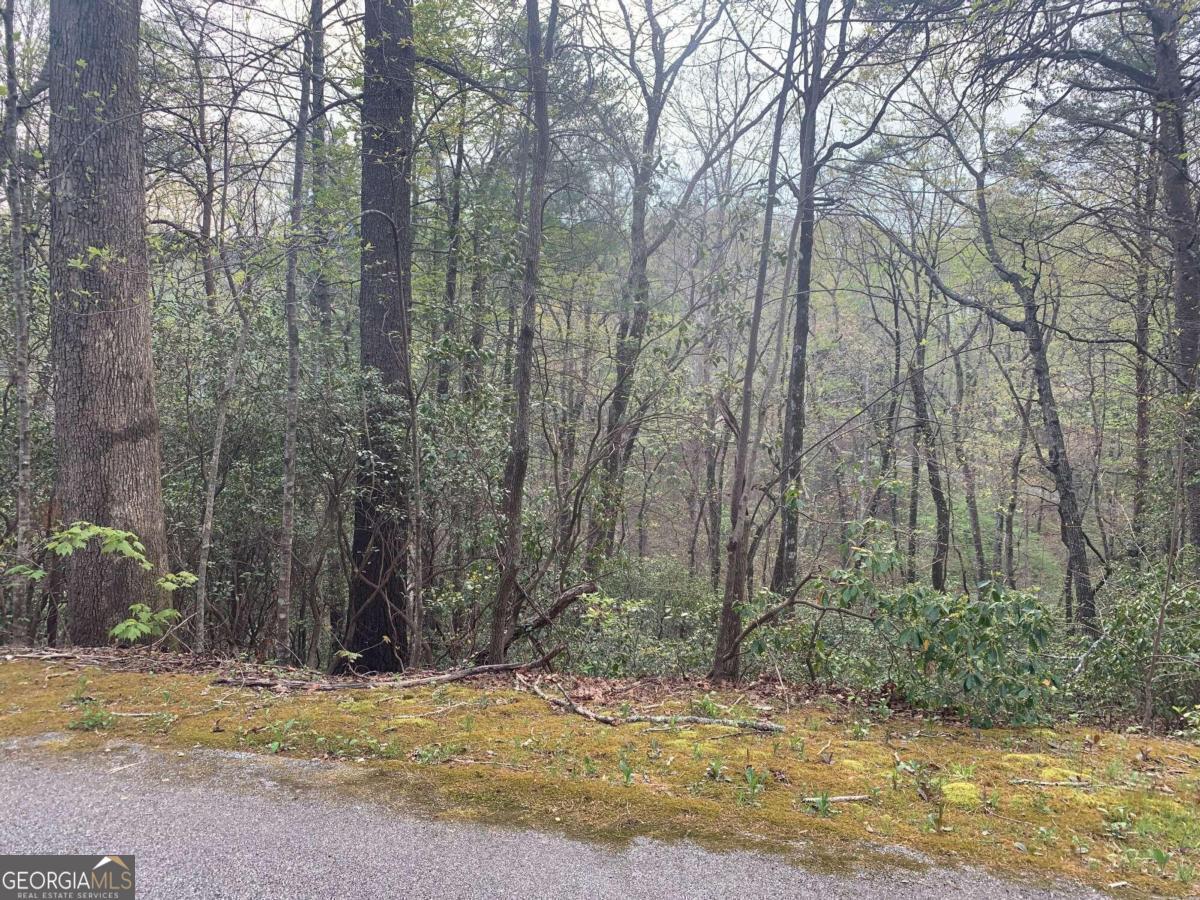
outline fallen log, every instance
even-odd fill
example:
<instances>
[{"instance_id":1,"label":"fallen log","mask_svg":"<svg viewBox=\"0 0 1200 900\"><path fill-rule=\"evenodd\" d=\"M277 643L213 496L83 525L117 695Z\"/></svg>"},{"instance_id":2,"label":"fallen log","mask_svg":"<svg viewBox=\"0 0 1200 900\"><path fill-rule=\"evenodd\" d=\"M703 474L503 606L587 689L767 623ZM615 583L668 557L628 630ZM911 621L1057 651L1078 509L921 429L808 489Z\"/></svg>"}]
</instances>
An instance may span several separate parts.
<instances>
[{"instance_id":1,"label":"fallen log","mask_svg":"<svg viewBox=\"0 0 1200 900\"><path fill-rule=\"evenodd\" d=\"M635 714L619 717L593 711L576 703L560 688L562 698L554 697L545 693L536 683L526 682L518 677L519 682L528 686L538 696L552 705L561 708L595 722L611 726L636 723L651 723L670 726L683 725L709 725L733 728L745 731L753 731L771 733L785 733L785 726L762 720L745 720L714 718L691 715L668 716Z\"/></svg>"}]
</instances>

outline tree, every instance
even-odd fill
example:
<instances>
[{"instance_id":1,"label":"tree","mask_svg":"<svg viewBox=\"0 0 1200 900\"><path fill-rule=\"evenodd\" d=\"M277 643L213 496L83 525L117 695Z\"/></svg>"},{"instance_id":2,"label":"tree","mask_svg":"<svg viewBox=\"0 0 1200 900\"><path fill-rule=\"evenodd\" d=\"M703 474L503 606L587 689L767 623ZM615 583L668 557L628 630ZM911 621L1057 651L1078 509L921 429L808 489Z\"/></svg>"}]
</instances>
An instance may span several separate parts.
<instances>
[{"instance_id":1,"label":"tree","mask_svg":"<svg viewBox=\"0 0 1200 900\"><path fill-rule=\"evenodd\" d=\"M411 400L411 196L415 51L410 0L368 0L364 21L364 81L362 105L361 280L359 299L360 362L367 381L366 426L359 458L354 516L353 564L345 645L364 669L393 672L407 660L411 622L407 620L409 501L406 485L409 474L400 434L417 427L408 408L408 421L397 408L402 397Z\"/></svg>"},{"instance_id":2,"label":"tree","mask_svg":"<svg viewBox=\"0 0 1200 900\"><path fill-rule=\"evenodd\" d=\"M495 600L488 653L489 663L503 663L516 624L521 575L524 491L528 468L531 390L543 229L542 221L551 143L547 78L548 61L552 57L558 16L558 0L551 0L544 30L541 20L538 0L525 0L527 66L534 132L530 152L529 202L523 244L520 318L512 380L513 414L510 436L510 450L505 467L503 485L503 539L498 551L500 562L500 579Z\"/></svg>"},{"instance_id":3,"label":"tree","mask_svg":"<svg viewBox=\"0 0 1200 900\"><path fill-rule=\"evenodd\" d=\"M741 611L748 585L750 541L749 479L753 473L761 432L751 439L755 371L758 365L758 344L771 252L780 152L784 123L790 100L797 42L799 37L801 4L794 4L788 32L783 73L775 105L773 128L769 149L765 203L745 365L742 378L740 418L735 431L735 452L730 499L730 535L727 546L727 567L711 676L720 681L736 679L740 668L740 645L742 638Z\"/></svg>"},{"instance_id":4,"label":"tree","mask_svg":"<svg viewBox=\"0 0 1200 900\"><path fill-rule=\"evenodd\" d=\"M145 545L148 558L161 568L167 559L160 467L160 438L152 351L138 57L140 0L56 0L51 4L49 53L51 218L50 281L55 387L55 443L58 460L58 492L64 521L82 520L134 532ZM109 630L133 602L159 606L154 574L92 548L71 555L64 574L71 642L84 645L106 644Z\"/></svg>"},{"instance_id":5,"label":"tree","mask_svg":"<svg viewBox=\"0 0 1200 900\"><path fill-rule=\"evenodd\" d=\"M1069 82L1071 91L1101 96L1121 95L1137 97L1152 108L1157 130L1151 134L1129 127L1128 109L1122 104L1113 117L1092 116L1088 124L1140 140L1150 137L1153 160L1157 161L1161 203L1153 202L1148 209L1157 209L1172 252L1175 330L1174 379L1180 398L1180 425L1187 444L1183 482L1188 495L1186 540L1193 544L1200 543L1200 405L1195 398L1200 367L1200 223L1190 162L1189 121L1195 109L1196 55L1188 49L1199 23L1192 5L1180 0L1135 0L1084 6L1041 0L1024 7L991 6L980 20L986 31L981 67L987 78L1010 77L1052 65Z\"/></svg>"},{"instance_id":6,"label":"tree","mask_svg":"<svg viewBox=\"0 0 1200 900\"><path fill-rule=\"evenodd\" d=\"M290 617L292 602L293 549L295 529L295 489L300 380L299 285L300 233L303 213L306 153L308 148L312 67L313 34L322 17L320 0L312 0L309 21L304 37L300 68L300 94L295 131L286 264L284 310L288 355L288 375L286 387L278 574L276 594L275 659L285 661L291 657Z\"/></svg>"}]
</instances>

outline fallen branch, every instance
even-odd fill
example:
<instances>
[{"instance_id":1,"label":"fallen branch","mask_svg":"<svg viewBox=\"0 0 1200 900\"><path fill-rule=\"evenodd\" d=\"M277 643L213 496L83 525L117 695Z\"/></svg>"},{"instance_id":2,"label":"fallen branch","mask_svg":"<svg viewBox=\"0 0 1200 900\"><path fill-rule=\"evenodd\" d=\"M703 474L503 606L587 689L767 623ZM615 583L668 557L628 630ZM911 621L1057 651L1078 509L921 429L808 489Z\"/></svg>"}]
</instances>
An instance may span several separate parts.
<instances>
[{"instance_id":1,"label":"fallen branch","mask_svg":"<svg viewBox=\"0 0 1200 900\"><path fill-rule=\"evenodd\" d=\"M870 802L873 798L869 795L839 795L841 796L817 797L819 796L802 798L802 802L809 804L836 803L851 802Z\"/></svg>"},{"instance_id":2,"label":"fallen branch","mask_svg":"<svg viewBox=\"0 0 1200 900\"><path fill-rule=\"evenodd\" d=\"M214 679L213 684L226 685L247 688L308 691L356 690L386 688L397 689L455 682L479 676L536 669L545 667L566 649L561 644L537 660L525 663L486 664L424 676L397 680L376 678L339 682L315 682L298 680L224 676Z\"/></svg>"},{"instance_id":3,"label":"fallen branch","mask_svg":"<svg viewBox=\"0 0 1200 900\"><path fill-rule=\"evenodd\" d=\"M635 714L619 717L593 711L576 703L559 686L562 698L553 697L543 692L537 684L518 679L522 684L526 684L539 697L555 706L562 708L595 722L611 726L635 723L649 723L672 726L683 725L709 725L733 728L748 731L775 733L783 733L786 728L776 723L760 720L741 720L714 718L690 715L667 716Z\"/></svg>"},{"instance_id":4,"label":"fallen branch","mask_svg":"<svg viewBox=\"0 0 1200 900\"><path fill-rule=\"evenodd\" d=\"M536 618L529 622L519 626L515 629L514 638L525 636L532 632L550 625L564 612L580 598L596 592L597 586L595 582L587 581L565 590L548 609L539 612Z\"/></svg>"},{"instance_id":5,"label":"fallen branch","mask_svg":"<svg viewBox=\"0 0 1200 900\"><path fill-rule=\"evenodd\" d=\"M1089 781L1070 780L1066 781L1048 781L1022 778L1020 779L1012 779L1009 783L1013 785L1019 785L1045 787L1074 787L1078 788L1093 787L1093 783Z\"/></svg>"}]
</instances>

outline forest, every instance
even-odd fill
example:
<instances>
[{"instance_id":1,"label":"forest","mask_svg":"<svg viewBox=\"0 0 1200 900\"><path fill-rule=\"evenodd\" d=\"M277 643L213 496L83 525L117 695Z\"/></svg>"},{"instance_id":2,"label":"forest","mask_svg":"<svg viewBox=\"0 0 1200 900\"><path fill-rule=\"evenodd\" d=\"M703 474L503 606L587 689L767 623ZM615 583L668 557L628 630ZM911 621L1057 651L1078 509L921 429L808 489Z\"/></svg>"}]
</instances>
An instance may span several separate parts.
<instances>
[{"instance_id":1,"label":"forest","mask_svg":"<svg viewBox=\"0 0 1200 900\"><path fill-rule=\"evenodd\" d=\"M546 660L577 675L680 677L840 686L989 725L1073 714L1200 734L1200 193L1191 154L1200 141L1200 14L1184 0L362 0L3 0L4 69L0 230L0 637L18 646L141 645L346 674L453 670Z\"/></svg>"}]
</instances>

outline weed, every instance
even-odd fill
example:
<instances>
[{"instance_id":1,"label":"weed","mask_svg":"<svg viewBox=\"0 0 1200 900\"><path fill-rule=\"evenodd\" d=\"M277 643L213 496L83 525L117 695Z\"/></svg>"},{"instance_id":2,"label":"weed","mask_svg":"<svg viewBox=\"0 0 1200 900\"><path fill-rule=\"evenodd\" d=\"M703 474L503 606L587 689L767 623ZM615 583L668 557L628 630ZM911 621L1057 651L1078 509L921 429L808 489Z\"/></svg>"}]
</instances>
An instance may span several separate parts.
<instances>
[{"instance_id":1,"label":"weed","mask_svg":"<svg viewBox=\"0 0 1200 900\"><path fill-rule=\"evenodd\" d=\"M1167 865L1171 858L1169 852L1160 848L1154 848L1150 850L1149 856L1157 868L1160 875L1165 877Z\"/></svg>"},{"instance_id":2,"label":"weed","mask_svg":"<svg viewBox=\"0 0 1200 900\"><path fill-rule=\"evenodd\" d=\"M68 724L68 728L74 730L89 731L108 730L115 722L115 716L105 710L98 704L93 701L88 700L83 702L81 716Z\"/></svg>"},{"instance_id":3,"label":"weed","mask_svg":"<svg viewBox=\"0 0 1200 900\"><path fill-rule=\"evenodd\" d=\"M86 677L81 675L78 679L75 687L70 697L70 702L79 705L92 701L94 698L90 697L87 692L89 681Z\"/></svg>"},{"instance_id":4,"label":"weed","mask_svg":"<svg viewBox=\"0 0 1200 900\"><path fill-rule=\"evenodd\" d=\"M270 723L266 729L270 739L266 745L268 752L273 754L294 748L294 744L291 739L292 734L299 722L295 719Z\"/></svg>"},{"instance_id":5,"label":"weed","mask_svg":"<svg viewBox=\"0 0 1200 900\"><path fill-rule=\"evenodd\" d=\"M436 765L447 761L464 751L465 747L460 744L433 744L415 748L409 756L421 765Z\"/></svg>"},{"instance_id":6,"label":"weed","mask_svg":"<svg viewBox=\"0 0 1200 900\"><path fill-rule=\"evenodd\" d=\"M833 805L828 791L823 791L812 797L806 799L806 802L815 814L822 818L830 818L833 814Z\"/></svg>"},{"instance_id":7,"label":"weed","mask_svg":"<svg viewBox=\"0 0 1200 900\"><path fill-rule=\"evenodd\" d=\"M633 781L634 769L623 750L619 757L618 764L618 768L621 774L624 785L628 786L632 785Z\"/></svg>"},{"instance_id":8,"label":"weed","mask_svg":"<svg viewBox=\"0 0 1200 900\"><path fill-rule=\"evenodd\" d=\"M751 766L747 766L744 772L745 786L738 791L738 801L744 805L755 805L758 797L764 790L770 776L768 772L760 772Z\"/></svg>"},{"instance_id":9,"label":"weed","mask_svg":"<svg viewBox=\"0 0 1200 900\"><path fill-rule=\"evenodd\" d=\"M1111 809L1101 808L1100 811L1105 820L1105 830L1106 834L1116 840L1121 841L1126 840L1134 828L1137 816L1133 811L1124 806L1116 806Z\"/></svg>"},{"instance_id":10,"label":"weed","mask_svg":"<svg viewBox=\"0 0 1200 900\"><path fill-rule=\"evenodd\" d=\"M148 717L146 721L146 727L153 732L159 734L165 734L169 732L174 723L178 720L179 716L171 713L161 712Z\"/></svg>"},{"instance_id":11,"label":"weed","mask_svg":"<svg viewBox=\"0 0 1200 900\"><path fill-rule=\"evenodd\" d=\"M697 698L692 701L691 707L695 715L711 718L720 718L722 710L711 694L705 694L703 697Z\"/></svg>"},{"instance_id":12,"label":"weed","mask_svg":"<svg viewBox=\"0 0 1200 900\"><path fill-rule=\"evenodd\" d=\"M955 781L971 781L975 778L976 768L975 764L955 763L951 763L948 769L948 773L951 779Z\"/></svg>"}]
</instances>

